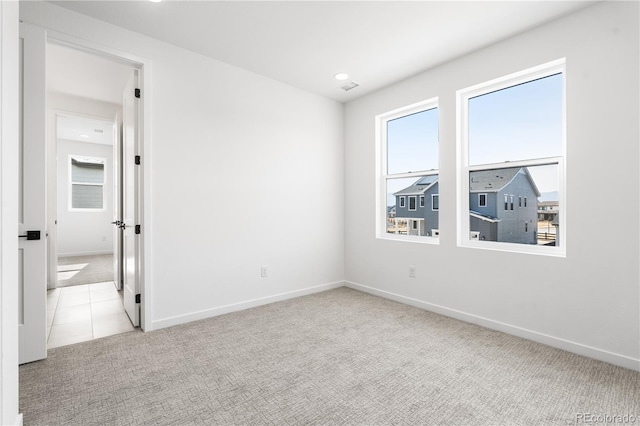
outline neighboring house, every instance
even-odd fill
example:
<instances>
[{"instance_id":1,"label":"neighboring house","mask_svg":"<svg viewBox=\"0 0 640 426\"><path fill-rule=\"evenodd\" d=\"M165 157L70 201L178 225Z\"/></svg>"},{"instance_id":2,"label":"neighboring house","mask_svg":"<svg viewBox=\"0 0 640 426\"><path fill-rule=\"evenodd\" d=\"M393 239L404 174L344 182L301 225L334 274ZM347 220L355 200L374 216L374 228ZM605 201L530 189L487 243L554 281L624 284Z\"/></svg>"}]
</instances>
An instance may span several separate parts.
<instances>
[{"instance_id":1,"label":"neighboring house","mask_svg":"<svg viewBox=\"0 0 640 426\"><path fill-rule=\"evenodd\" d=\"M537 200L540 195L536 185L526 167L509 168L470 172L469 188L470 230L472 239L528 244L537 244Z\"/></svg>"},{"instance_id":2,"label":"neighboring house","mask_svg":"<svg viewBox=\"0 0 640 426\"><path fill-rule=\"evenodd\" d=\"M406 221L407 231L407 235L434 236L438 236L439 230L438 212L439 208L438 175L422 177L410 186L393 194L396 199L395 221L396 225L396 233L401 228L397 225L402 221Z\"/></svg>"},{"instance_id":3,"label":"neighboring house","mask_svg":"<svg viewBox=\"0 0 640 426\"><path fill-rule=\"evenodd\" d=\"M540 194L526 167L511 168L470 172L469 208L471 239L527 244L537 244L537 223L538 205L537 200ZM393 194L396 200L395 221L397 233L406 220L407 235L439 236L439 204L438 175L421 177L410 186Z\"/></svg>"},{"instance_id":4,"label":"neighboring house","mask_svg":"<svg viewBox=\"0 0 640 426\"><path fill-rule=\"evenodd\" d=\"M390 220L391 219L396 217L396 207L395 205L393 206L389 206L387 209L387 216Z\"/></svg>"},{"instance_id":5,"label":"neighboring house","mask_svg":"<svg viewBox=\"0 0 640 426\"><path fill-rule=\"evenodd\" d=\"M559 212L559 201L543 201L538 203L538 220L553 221L557 216Z\"/></svg>"}]
</instances>

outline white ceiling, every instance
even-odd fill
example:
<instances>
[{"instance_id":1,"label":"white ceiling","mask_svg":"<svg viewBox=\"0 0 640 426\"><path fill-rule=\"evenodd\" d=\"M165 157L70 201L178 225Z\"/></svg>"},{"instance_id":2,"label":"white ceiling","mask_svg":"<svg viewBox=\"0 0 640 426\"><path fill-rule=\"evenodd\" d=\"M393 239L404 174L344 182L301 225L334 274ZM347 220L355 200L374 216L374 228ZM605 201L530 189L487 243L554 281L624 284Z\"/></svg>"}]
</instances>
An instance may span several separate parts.
<instances>
[{"instance_id":1,"label":"white ceiling","mask_svg":"<svg viewBox=\"0 0 640 426\"><path fill-rule=\"evenodd\" d=\"M65 0L52 3L173 44L341 102L345 102L440 64L587 6L594 2L581 0L567 1L251 1L207 1L165 0L158 4L146 0L130 1L81 1ZM339 72L347 72L360 86L348 92L339 89L340 84L332 77Z\"/></svg>"}]
</instances>

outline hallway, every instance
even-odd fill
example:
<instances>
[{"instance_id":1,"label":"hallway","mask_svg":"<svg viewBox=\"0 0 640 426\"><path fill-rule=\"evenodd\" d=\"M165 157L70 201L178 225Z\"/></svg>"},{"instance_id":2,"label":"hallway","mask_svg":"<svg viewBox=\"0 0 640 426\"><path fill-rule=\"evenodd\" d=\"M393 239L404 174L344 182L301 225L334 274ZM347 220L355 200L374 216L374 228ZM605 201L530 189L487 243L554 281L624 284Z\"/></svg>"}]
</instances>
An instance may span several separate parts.
<instances>
[{"instance_id":1,"label":"hallway","mask_svg":"<svg viewBox=\"0 0 640 426\"><path fill-rule=\"evenodd\" d=\"M47 296L47 348L49 349L135 330L124 310L122 299L122 292L118 292L112 281L92 284L71 286L49 290Z\"/></svg>"}]
</instances>

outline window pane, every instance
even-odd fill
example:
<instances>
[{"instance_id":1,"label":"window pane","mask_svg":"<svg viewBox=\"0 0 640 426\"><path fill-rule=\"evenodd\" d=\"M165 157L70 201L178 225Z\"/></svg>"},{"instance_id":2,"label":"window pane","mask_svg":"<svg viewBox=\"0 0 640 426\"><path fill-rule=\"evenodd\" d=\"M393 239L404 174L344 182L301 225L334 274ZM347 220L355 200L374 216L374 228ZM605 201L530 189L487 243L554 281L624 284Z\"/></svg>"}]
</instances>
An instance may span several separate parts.
<instances>
[{"instance_id":1,"label":"window pane","mask_svg":"<svg viewBox=\"0 0 640 426\"><path fill-rule=\"evenodd\" d=\"M473 165L562 156L563 114L563 78L561 73L481 95L468 100L468 116L469 164Z\"/></svg>"},{"instance_id":2,"label":"window pane","mask_svg":"<svg viewBox=\"0 0 640 426\"><path fill-rule=\"evenodd\" d=\"M438 108L428 110L387 121L387 174L434 170L438 169Z\"/></svg>"},{"instance_id":3,"label":"window pane","mask_svg":"<svg viewBox=\"0 0 640 426\"><path fill-rule=\"evenodd\" d=\"M479 240L538 245L556 245L556 238L559 233L558 215L560 210L558 193L559 185L558 165L547 165L545 166L519 167L473 171L469 173L470 184L469 202L470 238ZM514 199L522 197L523 203L514 203ZM479 193L487 194L483 197L478 197Z\"/></svg>"},{"instance_id":4,"label":"window pane","mask_svg":"<svg viewBox=\"0 0 640 426\"><path fill-rule=\"evenodd\" d=\"M104 183L104 160L94 159L83 161L73 158L71 160L71 178L73 183Z\"/></svg>"},{"instance_id":5,"label":"window pane","mask_svg":"<svg viewBox=\"0 0 640 426\"><path fill-rule=\"evenodd\" d=\"M85 209L103 209L103 185L82 185L72 184L72 208Z\"/></svg>"},{"instance_id":6,"label":"window pane","mask_svg":"<svg viewBox=\"0 0 640 426\"><path fill-rule=\"evenodd\" d=\"M431 200L433 195L438 195L438 175L432 175L418 178L399 178L386 180L387 206L386 233L428 236L435 236L433 231L438 229L439 222L438 211L433 211L430 204L426 206L421 202L415 202L422 197ZM406 200L403 205L402 199Z\"/></svg>"}]
</instances>

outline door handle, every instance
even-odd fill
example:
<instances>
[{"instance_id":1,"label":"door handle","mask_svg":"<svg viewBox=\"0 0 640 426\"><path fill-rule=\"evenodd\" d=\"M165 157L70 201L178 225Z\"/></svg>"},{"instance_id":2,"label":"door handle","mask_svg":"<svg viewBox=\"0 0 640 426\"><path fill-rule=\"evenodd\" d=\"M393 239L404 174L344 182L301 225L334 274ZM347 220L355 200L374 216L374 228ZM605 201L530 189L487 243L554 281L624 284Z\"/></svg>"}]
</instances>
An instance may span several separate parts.
<instances>
[{"instance_id":1,"label":"door handle","mask_svg":"<svg viewBox=\"0 0 640 426\"><path fill-rule=\"evenodd\" d=\"M38 231L27 231L26 235L20 235L17 237L21 238L25 238L28 240L40 240L41 238L41 233L38 229Z\"/></svg>"}]
</instances>

